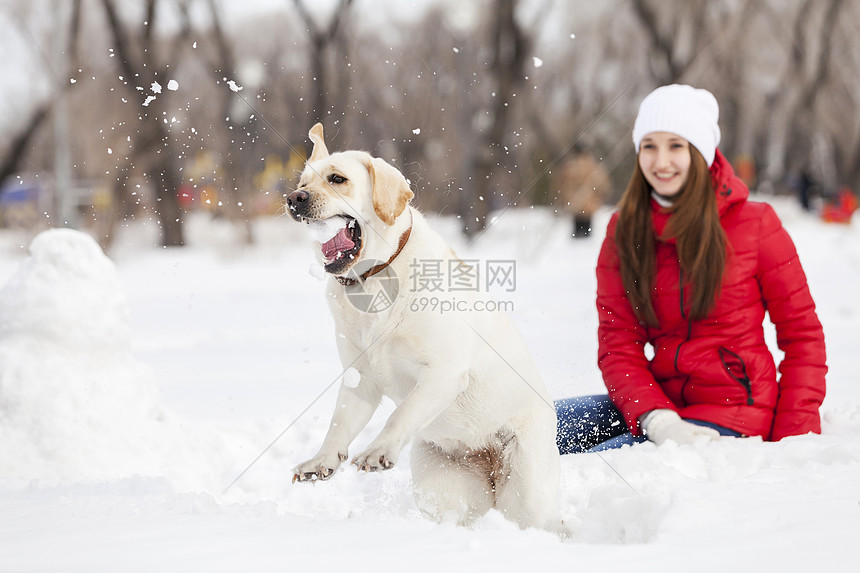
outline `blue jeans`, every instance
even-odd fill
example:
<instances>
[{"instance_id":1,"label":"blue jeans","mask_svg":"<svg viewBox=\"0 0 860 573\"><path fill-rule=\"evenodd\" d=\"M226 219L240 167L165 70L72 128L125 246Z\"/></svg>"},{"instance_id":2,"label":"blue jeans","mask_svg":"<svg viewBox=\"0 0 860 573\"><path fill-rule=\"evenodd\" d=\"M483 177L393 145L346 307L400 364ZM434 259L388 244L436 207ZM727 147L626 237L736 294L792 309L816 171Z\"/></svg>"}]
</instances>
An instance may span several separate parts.
<instances>
[{"instance_id":1,"label":"blue jeans","mask_svg":"<svg viewBox=\"0 0 860 573\"><path fill-rule=\"evenodd\" d=\"M555 401L557 417L557 446L561 454L593 452L617 448L647 441L644 436L635 436L630 433L620 412L606 395L593 395L569 398ZM687 419L688 422L716 429L721 435L739 437L740 433L706 421Z\"/></svg>"}]
</instances>

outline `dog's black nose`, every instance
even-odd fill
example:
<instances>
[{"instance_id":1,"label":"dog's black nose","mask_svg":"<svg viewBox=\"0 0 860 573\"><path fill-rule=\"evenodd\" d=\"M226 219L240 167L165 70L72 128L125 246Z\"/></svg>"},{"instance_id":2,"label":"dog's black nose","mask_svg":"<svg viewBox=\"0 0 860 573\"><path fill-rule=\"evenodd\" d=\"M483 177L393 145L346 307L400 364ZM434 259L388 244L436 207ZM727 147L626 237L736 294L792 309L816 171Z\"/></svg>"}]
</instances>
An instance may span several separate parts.
<instances>
[{"instance_id":1,"label":"dog's black nose","mask_svg":"<svg viewBox=\"0 0 860 573\"><path fill-rule=\"evenodd\" d=\"M297 208L299 204L308 201L309 195L306 191L302 190L296 190L288 195L287 200L288 205L293 211Z\"/></svg>"}]
</instances>

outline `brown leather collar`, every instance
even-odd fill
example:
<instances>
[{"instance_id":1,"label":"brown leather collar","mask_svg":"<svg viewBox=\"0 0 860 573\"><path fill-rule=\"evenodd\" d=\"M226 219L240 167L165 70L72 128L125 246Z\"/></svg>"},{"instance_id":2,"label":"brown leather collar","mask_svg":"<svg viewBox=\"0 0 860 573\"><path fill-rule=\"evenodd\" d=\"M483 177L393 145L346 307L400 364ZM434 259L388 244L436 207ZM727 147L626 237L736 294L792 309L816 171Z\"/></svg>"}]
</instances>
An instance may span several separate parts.
<instances>
[{"instance_id":1,"label":"brown leather collar","mask_svg":"<svg viewBox=\"0 0 860 573\"><path fill-rule=\"evenodd\" d=\"M351 286L360 281L363 282L368 278L380 272L389 266L400 253L405 246L411 234L412 226L411 226L401 235L397 249L387 262L375 265L358 277L358 279L341 276L336 276L334 277L342 286Z\"/></svg>"}]
</instances>

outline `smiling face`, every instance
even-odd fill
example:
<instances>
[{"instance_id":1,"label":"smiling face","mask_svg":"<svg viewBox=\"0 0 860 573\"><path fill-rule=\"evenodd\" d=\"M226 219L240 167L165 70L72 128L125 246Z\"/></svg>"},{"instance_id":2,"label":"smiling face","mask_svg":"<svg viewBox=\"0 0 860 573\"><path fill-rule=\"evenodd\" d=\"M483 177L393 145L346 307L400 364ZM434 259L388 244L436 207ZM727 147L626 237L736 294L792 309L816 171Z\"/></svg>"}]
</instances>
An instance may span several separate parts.
<instances>
[{"instance_id":1,"label":"smiling face","mask_svg":"<svg viewBox=\"0 0 860 573\"><path fill-rule=\"evenodd\" d=\"M666 197L674 197L681 191L689 176L691 162L690 145L688 141L677 135L666 132L653 132L648 134L641 140L638 157L639 166L646 180L659 195Z\"/></svg>"}]
</instances>

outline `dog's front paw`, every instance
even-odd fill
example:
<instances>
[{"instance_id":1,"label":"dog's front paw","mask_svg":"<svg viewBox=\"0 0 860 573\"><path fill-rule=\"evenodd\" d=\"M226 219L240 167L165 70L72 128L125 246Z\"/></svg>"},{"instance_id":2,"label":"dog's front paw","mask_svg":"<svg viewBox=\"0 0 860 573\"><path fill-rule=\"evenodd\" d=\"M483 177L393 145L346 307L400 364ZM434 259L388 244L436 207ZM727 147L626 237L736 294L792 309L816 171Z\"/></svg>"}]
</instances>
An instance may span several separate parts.
<instances>
[{"instance_id":1,"label":"dog's front paw","mask_svg":"<svg viewBox=\"0 0 860 573\"><path fill-rule=\"evenodd\" d=\"M393 467L396 461L396 457L392 454L388 453L381 449L373 449L364 452L353 459L351 463L360 471L373 472L389 469Z\"/></svg>"},{"instance_id":2,"label":"dog's front paw","mask_svg":"<svg viewBox=\"0 0 860 573\"><path fill-rule=\"evenodd\" d=\"M292 483L297 481L301 482L325 480L329 479L335 472L341 462L347 459L346 453L339 453L335 456L329 456L319 455L312 459L298 465L293 471Z\"/></svg>"}]
</instances>

